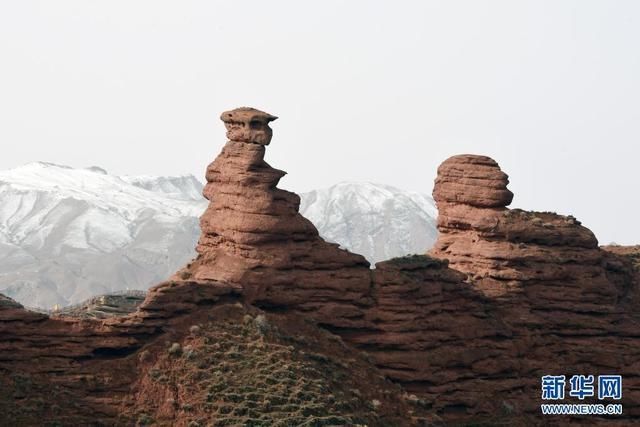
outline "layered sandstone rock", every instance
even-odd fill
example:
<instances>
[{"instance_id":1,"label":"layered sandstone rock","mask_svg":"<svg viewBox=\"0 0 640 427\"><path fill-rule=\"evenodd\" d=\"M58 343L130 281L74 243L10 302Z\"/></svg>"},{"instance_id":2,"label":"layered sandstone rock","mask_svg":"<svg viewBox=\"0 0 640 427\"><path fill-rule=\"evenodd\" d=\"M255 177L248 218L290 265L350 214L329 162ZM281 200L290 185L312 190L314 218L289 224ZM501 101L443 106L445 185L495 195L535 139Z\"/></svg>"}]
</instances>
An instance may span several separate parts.
<instances>
[{"instance_id":1,"label":"layered sandstone rock","mask_svg":"<svg viewBox=\"0 0 640 427\"><path fill-rule=\"evenodd\" d=\"M52 425L69 426L92 425L99 426L168 425L185 427L196 425L272 425L289 421L301 425L414 425L421 419L434 418L423 408L406 398L398 386L386 381L376 368L329 333L289 313L270 315L234 300L201 300L198 291L214 287L167 283L158 301L158 288L147 303L147 309L169 304L161 312L173 311L171 317L146 316L145 310L119 319L100 320L54 319L24 310L17 304L3 300L0 308L0 426L31 426ZM182 298L186 299L183 306L170 305Z\"/></svg>"},{"instance_id":2,"label":"layered sandstone rock","mask_svg":"<svg viewBox=\"0 0 640 427\"><path fill-rule=\"evenodd\" d=\"M508 179L495 161L485 156L457 155L440 166L434 192L440 214L438 221L440 237L431 255L405 257L377 264L373 271L363 258L322 240L314 226L299 214L299 196L276 187L284 172L270 167L263 159L272 134L269 124L275 117L255 109L244 108L222 113L230 140L207 170L204 194L211 202L201 219L202 233L197 249L199 256L168 281L153 288L135 313L108 319L53 318L29 311L0 295L0 413L5 424L32 425L43 418L67 425L146 423L155 420L162 424L274 422L274 417L294 416L302 422L364 422L373 425L415 425L425 411L452 420L484 420L525 424L548 421L539 418L540 376L548 374L623 374L625 417L640 416L640 325L637 313L640 278L632 260L598 248L596 238L574 218L507 208L514 195L507 189ZM262 389L282 393L265 403L263 397L255 401ZM278 320L279 331L273 331L263 319ZM294 380L306 372L320 381ZM313 387L320 387L320 394L305 403ZM264 387L258 391L251 383L255 377ZM313 323L343 338L330 337ZM388 384L381 375L404 387ZM292 387L309 388L291 394Z\"/></svg>"},{"instance_id":3,"label":"layered sandstone rock","mask_svg":"<svg viewBox=\"0 0 640 427\"><path fill-rule=\"evenodd\" d=\"M227 131L227 138L232 141L237 141L262 145L269 145L272 137L272 130L269 125L270 122L276 120L277 117L256 109L248 107L242 107L229 111L223 112L220 118L225 124Z\"/></svg>"},{"instance_id":4,"label":"layered sandstone rock","mask_svg":"<svg viewBox=\"0 0 640 427\"><path fill-rule=\"evenodd\" d=\"M577 305L586 310L602 310L606 303L614 303L618 291L607 279L602 265L603 253L599 250L595 236L574 218L547 212L541 213L506 209L513 195L506 187L508 180L495 161L483 156L461 155L450 158L440 166L433 193L439 210L438 225L440 236L432 252L436 256L448 259L452 267L467 274L476 287L488 295L507 299L524 293L532 303L548 306L561 305Z\"/></svg>"},{"instance_id":5,"label":"layered sandstone rock","mask_svg":"<svg viewBox=\"0 0 640 427\"><path fill-rule=\"evenodd\" d=\"M496 410L505 399L504 390L522 385L521 380L510 378L519 361L512 359L511 331L495 314L491 301L464 281L464 275L447 267L447 262L426 256L413 255L376 264L372 293L377 304L367 312L367 318L374 326L371 330L342 332L342 336L347 341L368 352L377 366L388 376L419 396L437 413L454 417L464 414L483 414ZM503 385L496 385L499 379L503 381Z\"/></svg>"},{"instance_id":6,"label":"layered sandstone rock","mask_svg":"<svg viewBox=\"0 0 640 427\"><path fill-rule=\"evenodd\" d=\"M498 315L512 331L514 347L527 350L521 353L518 375L528 377L526 390L532 393L539 385L537 378L550 372L572 374L607 374L613 371L629 378L625 384L625 409L638 415L640 402L640 385L635 376L640 358L640 326L627 301L638 293L633 272L623 261L601 250L593 233L573 217L547 212L529 212L506 208L513 198L507 187L508 179L495 161L483 156L462 155L450 158L440 166L433 193L439 210L438 227L440 235L431 254L437 257L447 259L451 267L466 274L468 283L492 300Z\"/></svg>"},{"instance_id":7,"label":"layered sandstone rock","mask_svg":"<svg viewBox=\"0 0 640 427\"><path fill-rule=\"evenodd\" d=\"M91 423L98 425L112 425L118 417L118 408L128 391L133 371L133 359L129 356L141 347L146 338L154 334L154 328L138 324L129 320L105 321L84 321L50 318L45 315L28 311L19 305L0 298L0 391L0 424L32 426L39 425L87 425Z\"/></svg>"},{"instance_id":8,"label":"layered sandstone rock","mask_svg":"<svg viewBox=\"0 0 640 427\"><path fill-rule=\"evenodd\" d=\"M176 280L231 283L239 285L247 302L270 308L284 307L304 312L313 312L316 320L339 327L364 327L364 309L373 303L368 294L371 280L368 262L361 256L339 249L338 245L324 242L311 222L299 214L300 197L295 194L275 187L286 172L272 168L264 161L265 149L264 141L254 144L255 136L233 131L227 135L237 139L228 141L219 156L207 168L204 195L211 202L201 219L202 235L197 248L199 255L195 261L177 274ZM246 108L223 113L223 120L245 114ZM251 109L254 117L274 117Z\"/></svg>"},{"instance_id":9,"label":"layered sandstone rock","mask_svg":"<svg viewBox=\"0 0 640 427\"><path fill-rule=\"evenodd\" d=\"M499 320L491 317L489 301L463 281L464 275L448 268L446 263L423 256L379 264L373 272L364 258L322 240L314 226L298 213L300 200L297 195L276 187L284 172L270 167L264 160L266 144L252 143L250 134L227 142L220 155L207 168L204 196L211 202L201 219L202 235L197 248L199 255L195 261L179 272L173 280L177 282L194 282L206 286L233 285L240 289L245 301L265 309L300 313L339 334L348 342L368 352L373 362L390 378L421 394L439 411L462 407L470 413L483 413L493 405L481 404L480 395L489 392L467 377L472 373L501 377L513 363L501 357L502 343L511 333ZM222 115L223 120L239 113L233 110ZM443 394L448 396L435 404L435 397ZM467 383L463 391L456 382Z\"/></svg>"},{"instance_id":10,"label":"layered sandstone rock","mask_svg":"<svg viewBox=\"0 0 640 427\"><path fill-rule=\"evenodd\" d=\"M505 173L501 171L497 163L489 157L473 155L456 155L443 162L439 168L435 183L434 196L440 210L445 204L452 205L463 204L483 208L502 208L509 205L513 198L513 193L507 189L508 177Z\"/></svg>"}]
</instances>

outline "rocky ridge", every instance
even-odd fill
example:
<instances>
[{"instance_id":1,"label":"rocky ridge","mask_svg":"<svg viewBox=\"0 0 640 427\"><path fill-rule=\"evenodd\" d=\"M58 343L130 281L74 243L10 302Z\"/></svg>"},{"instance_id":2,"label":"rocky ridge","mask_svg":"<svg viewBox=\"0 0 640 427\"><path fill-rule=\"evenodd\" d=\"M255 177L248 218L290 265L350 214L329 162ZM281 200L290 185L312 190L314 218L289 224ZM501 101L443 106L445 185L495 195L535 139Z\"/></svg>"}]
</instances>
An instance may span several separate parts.
<instances>
[{"instance_id":1,"label":"rocky ridge","mask_svg":"<svg viewBox=\"0 0 640 427\"><path fill-rule=\"evenodd\" d=\"M433 193L439 210L438 224L439 238L430 253L434 256L448 259L450 267L465 274L467 282L491 300L496 314L512 332L512 360L517 362L518 381L525 391L539 387L538 377L547 373L594 375L616 373L625 377L625 410L637 417L639 413L640 387L637 371L640 358L638 316L633 307L638 297L638 274L629 261L600 248L593 233L572 216L564 216L549 212L529 212L505 207L511 202L512 194L507 188L508 178L493 160L483 156L461 155L450 158L440 166Z\"/></svg>"},{"instance_id":2,"label":"rocky ridge","mask_svg":"<svg viewBox=\"0 0 640 427\"><path fill-rule=\"evenodd\" d=\"M630 261L598 248L593 234L572 218L549 213L531 213L505 208L511 201L507 177L493 160L482 156L456 156L442 163L433 193L439 209L439 239L430 256L406 257L378 263L372 271L365 259L322 240L311 223L299 214L299 196L275 187L284 173L264 162L265 148L272 138L269 123L275 117L250 108L223 113L230 140L208 170L204 195L211 201L201 220L202 234L197 247L198 257L166 282L154 287L134 314L105 320L54 318L26 311L6 298L0 301L0 378L3 383L0 407L16 421L28 416L8 409L30 407L38 416L67 423L98 417L102 423L130 422L182 423L220 420L242 406L225 400L232 391L235 399L247 400L252 391L231 382L224 386L196 365L166 357L165 352L185 358L184 343L202 354L210 343L189 336L203 329L226 350L221 335L243 334L232 321L246 314L281 321L282 336L294 337L292 359L305 341L335 358L333 364L348 366L356 379L354 401L337 412L346 424L360 418L375 425L413 425L438 419L533 424L551 421L539 418L540 376L548 374L585 374L616 373L624 375L624 423L640 415L640 387L638 376L640 325L630 305L637 299L638 277ZM54 409L41 399L44 388L51 387L67 395L64 408ZM251 358L259 339L258 335L223 357ZM306 413L295 406L278 409L308 418L328 415L322 411ZM383 382L368 383L381 375L400 385L415 398ZM143 399L146 392L172 401L160 406ZM369 413L359 395L376 401L377 415ZM151 369L170 372L165 380L154 382ZM343 342L349 352L336 352L335 338ZM283 338L275 336L267 344L279 349ZM197 378L205 380L213 389L199 389ZM226 373L223 365L216 364L209 372ZM314 400L316 406L332 407L333 403ZM307 369L291 361L295 373ZM309 323L304 330L294 330L298 323ZM347 364L348 354L359 362ZM229 319L231 327L218 330ZM266 425L274 419L255 420Z\"/></svg>"}]
</instances>

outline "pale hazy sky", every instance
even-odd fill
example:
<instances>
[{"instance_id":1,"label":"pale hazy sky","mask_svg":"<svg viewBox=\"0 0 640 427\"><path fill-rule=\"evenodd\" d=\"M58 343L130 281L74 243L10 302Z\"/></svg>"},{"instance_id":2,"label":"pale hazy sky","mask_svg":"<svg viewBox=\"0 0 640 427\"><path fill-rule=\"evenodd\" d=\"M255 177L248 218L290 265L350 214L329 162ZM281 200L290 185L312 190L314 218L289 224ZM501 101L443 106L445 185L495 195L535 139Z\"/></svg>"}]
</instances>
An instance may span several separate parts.
<instances>
[{"instance_id":1,"label":"pale hazy sky","mask_svg":"<svg viewBox=\"0 0 640 427\"><path fill-rule=\"evenodd\" d=\"M438 164L454 153L475 153L493 156L510 176L515 207L573 214L596 233L601 242L640 243L640 192L637 188L640 164L640 1L511 1L158 1L18 1L0 0L0 170L41 159L78 167L100 165L115 174L193 174L202 179L205 167L225 144L224 129L218 117L222 111L239 106L253 106L279 116L266 158L273 166L290 172L280 186L301 192L347 180L379 182L430 194Z\"/></svg>"}]
</instances>

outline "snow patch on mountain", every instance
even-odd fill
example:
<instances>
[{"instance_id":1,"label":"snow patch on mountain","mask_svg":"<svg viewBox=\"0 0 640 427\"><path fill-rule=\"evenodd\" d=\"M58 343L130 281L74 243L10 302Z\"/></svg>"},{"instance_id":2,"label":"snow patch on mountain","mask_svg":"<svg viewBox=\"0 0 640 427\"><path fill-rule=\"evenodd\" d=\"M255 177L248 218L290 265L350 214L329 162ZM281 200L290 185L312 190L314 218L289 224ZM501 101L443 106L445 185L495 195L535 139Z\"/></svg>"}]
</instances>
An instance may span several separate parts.
<instances>
[{"instance_id":1,"label":"snow patch on mountain","mask_svg":"<svg viewBox=\"0 0 640 427\"><path fill-rule=\"evenodd\" d=\"M182 176L121 176L123 180L135 186L151 191L159 193L163 193L173 198L183 200L194 200L198 201L202 199L202 195L203 185L192 175L184 175Z\"/></svg>"}]
</instances>

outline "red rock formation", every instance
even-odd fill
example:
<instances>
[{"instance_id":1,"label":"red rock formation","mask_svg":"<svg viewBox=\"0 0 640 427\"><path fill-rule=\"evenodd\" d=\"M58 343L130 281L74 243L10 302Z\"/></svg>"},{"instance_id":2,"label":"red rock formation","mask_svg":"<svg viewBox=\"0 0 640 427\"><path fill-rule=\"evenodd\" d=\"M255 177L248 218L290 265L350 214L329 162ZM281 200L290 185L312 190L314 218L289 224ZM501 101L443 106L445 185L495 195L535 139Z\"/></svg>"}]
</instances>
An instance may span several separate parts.
<instances>
[{"instance_id":1,"label":"red rock formation","mask_svg":"<svg viewBox=\"0 0 640 427\"><path fill-rule=\"evenodd\" d=\"M227 131L227 138L232 141L237 141L262 145L269 145L272 137L272 130L269 126L269 123L277 119L277 117L253 108L243 107L222 113L221 119L225 124Z\"/></svg>"},{"instance_id":2,"label":"red rock formation","mask_svg":"<svg viewBox=\"0 0 640 427\"><path fill-rule=\"evenodd\" d=\"M640 417L640 323L636 312L640 277L629 259L599 249L594 235L572 217L507 209L512 197L506 176L492 159L480 156L456 156L441 164L433 195L438 204L440 237L431 255L407 257L380 263L372 271L364 258L321 240L315 227L298 213L299 196L276 187L284 172L271 168L263 159L272 134L269 124L276 117L247 107L222 114L230 140L207 170L204 194L211 202L201 219L202 233L197 249L198 257L170 280L151 289L138 311L124 317L102 320L54 318L28 311L0 295L0 418L6 424L33 425L44 418L67 425L143 423L148 418L175 425L213 421L242 423L256 415L255 406L274 409L267 418L287 413L308 420L322 413L322 404L327 411L341 411L342 418L323 418L324 422L361 419L372 425L412 425L424 409L450 420L490 420L525 424L547 422L539 417L540 376L548 374L623 374L625 417ZM252 367L236 359L257 357L262 367L255 375L275 390L289 392L285 379L311 371L325 389L312 406L304 406L305 392L277 397L284 402L293 399L301 406L256 402L257 391L242 381L253 378ZM238 325L239 319L262 312L280 325L280 332L269 335ZM407 399L419 405L407 406L402 390L380 379L381 373L418 396ZM281 355L290 367L273 378L266 374L277 366ZM230 365L242 373L229 382L218 377L230 374ZM327 338L314 322L343 338ZM302 387L316 387L305 379L295 383ZM190 361L196 354L208 355L209 359ZM346 382L343 375L350 369L354 378ZM250 401L251 405L234 405L234 400ZM363 361L364 352L377 368ZM229 360L211 360L211 353ZM206 337L189 331L209 331ZM214 364L215 381L209 374Z\"/></svg>"},{"instance_id":3,"label":"red rock formation","mask_svg":"<svg viewBox=\"0 0 640 427\"><path fill-rule=\"evenodd\" d=\"M607 281L602 266L602 254L593 233L572 217L566 217L550 213L538 213L506 209L513 195L506 187L508 179L493 160L483 156L462 155L450 158L440 166L433 194L439 209L438 226L440 235L432 254L450 260L451 266L468 274L478 289L491 296L508 297L521 293L535 294L542 305L577 304L588 310L598 310L605 301L610 303L615 300L617 292L614 286ZM544 290L540 288L539 282L545 282Z\"/></svg>"},{"instance_id":4,"label":"red rock formation","mask_svg":"<svg viewBox=\"0 0 640 427\"><path fill-rule=\"evenodd\" d=\"M433 194L439 209L438 227L440 235L431 254L449 260L450 266L466 274L468 283L492 300L499 316L512 330L514 347L521 349L518 375L529 377L527 388L531 396L539 386L538 377L549 373L566 374L606 374L614 371L625 376L625 411L640 415L640 384L635 373L640 359L640 325L626 303L634 285L633 272L620 260L599 249L594 234L574 218L547 212L542 213L506 209L513 196L506 187L508 179L493 160L483 156L463 155L450 158L440 166Z\"/></svg>"},{"instance_id":5,"label":"red rock formation","mask_svg":"<svg viewBox=\"0 0 640 427\"><path fill-rule=\"evenodd\" d=\"M447 268L447 264L423 256L379 264L377 270L371 271L365 259L322 240L314 226L298 212L300 201L298 195L275 187L285 172L271 168L264 160L265 145L251 143L252 137L245 134L238 141L230 140L207 170L204 194L211 202L201 219L202 235L197 248L199 255L195 261L177 274L174 280L199 283L203 285L225 283L241 288L245 302L270 310L276 309L303 313L369 353L373 361L389 377L432 399L442 393L448 393L449 399L440 399L436 407L443 410L451 406L464 406L471 413L486 411L488 406L480 404L479 396L488 393L471 380L465 380L471 390L460 391L454 383L474 371L501 375L510 365L507 360L500 364L500 343L510 332L500 322L488 316L485 298L463 282L464 275ZM222 115L223 120L238 113L228 112Z\"/></svg>"},{"instance_id":6,"label":"red rock formation","mask_svg":"<svg viewBox=\"0 0 640 427\"><path fill-rule=\"evenodd\" d=\"M501 171L497 163L492 159L486 156L464 155L458 155L450 158L441 164L438 170L438 174L435 182L434 197L440 209L450 205L468 205L480 208L502 208L510 204L513 198L513 193L507 189L508 177L505 173Z\"/></svg>"},{"instance_id":7,"label":"red rock formation","mask_svg":"<svg viewBox=\"0 0 640 427\"><path fill-rule=\"evenodd\" d=\"M500 379L511 388L513 381L509 377L518 363L511 358L510 330L492 312L491 302L463 281L464 275L447 267L447 261L418 255L377 263L372 291L376 304L366 315L374 326L371 330L342 332L343 339L368 352L374 362L385 374L425 400L436 413L449 416L490 413L506 398L498 394L505 386L488 385L488 379L495 380Z\"/></svg>"},{"instance_id":8,"label":"red rock formation","mask_svg":"<svg viewBox=\"0 0 640 427\"><path fill-rule=\"evenodd\" d=\"M368 295L371 280L368 262L361 256L339 249L338 245L324 242L311 222L299 214L300 197L295 194L275 187L286 172L271 168L264 160L265 144L252 143L253 136L244 134L236 140L230 140L215 161L208 166L204 194L211 202L201 219L202 235L197 248L198 258L179 273L177 279L184 278L201 282L233 283L241 286L246 300L262 307L285 307L305 312L313 311L318 320L339 327L363 326L364 308L370 306L372 302ZM222 120L242 114L243 110L223 113ZM254 115L272 116L252 110Z\"/></svg>"}]
</instances>

